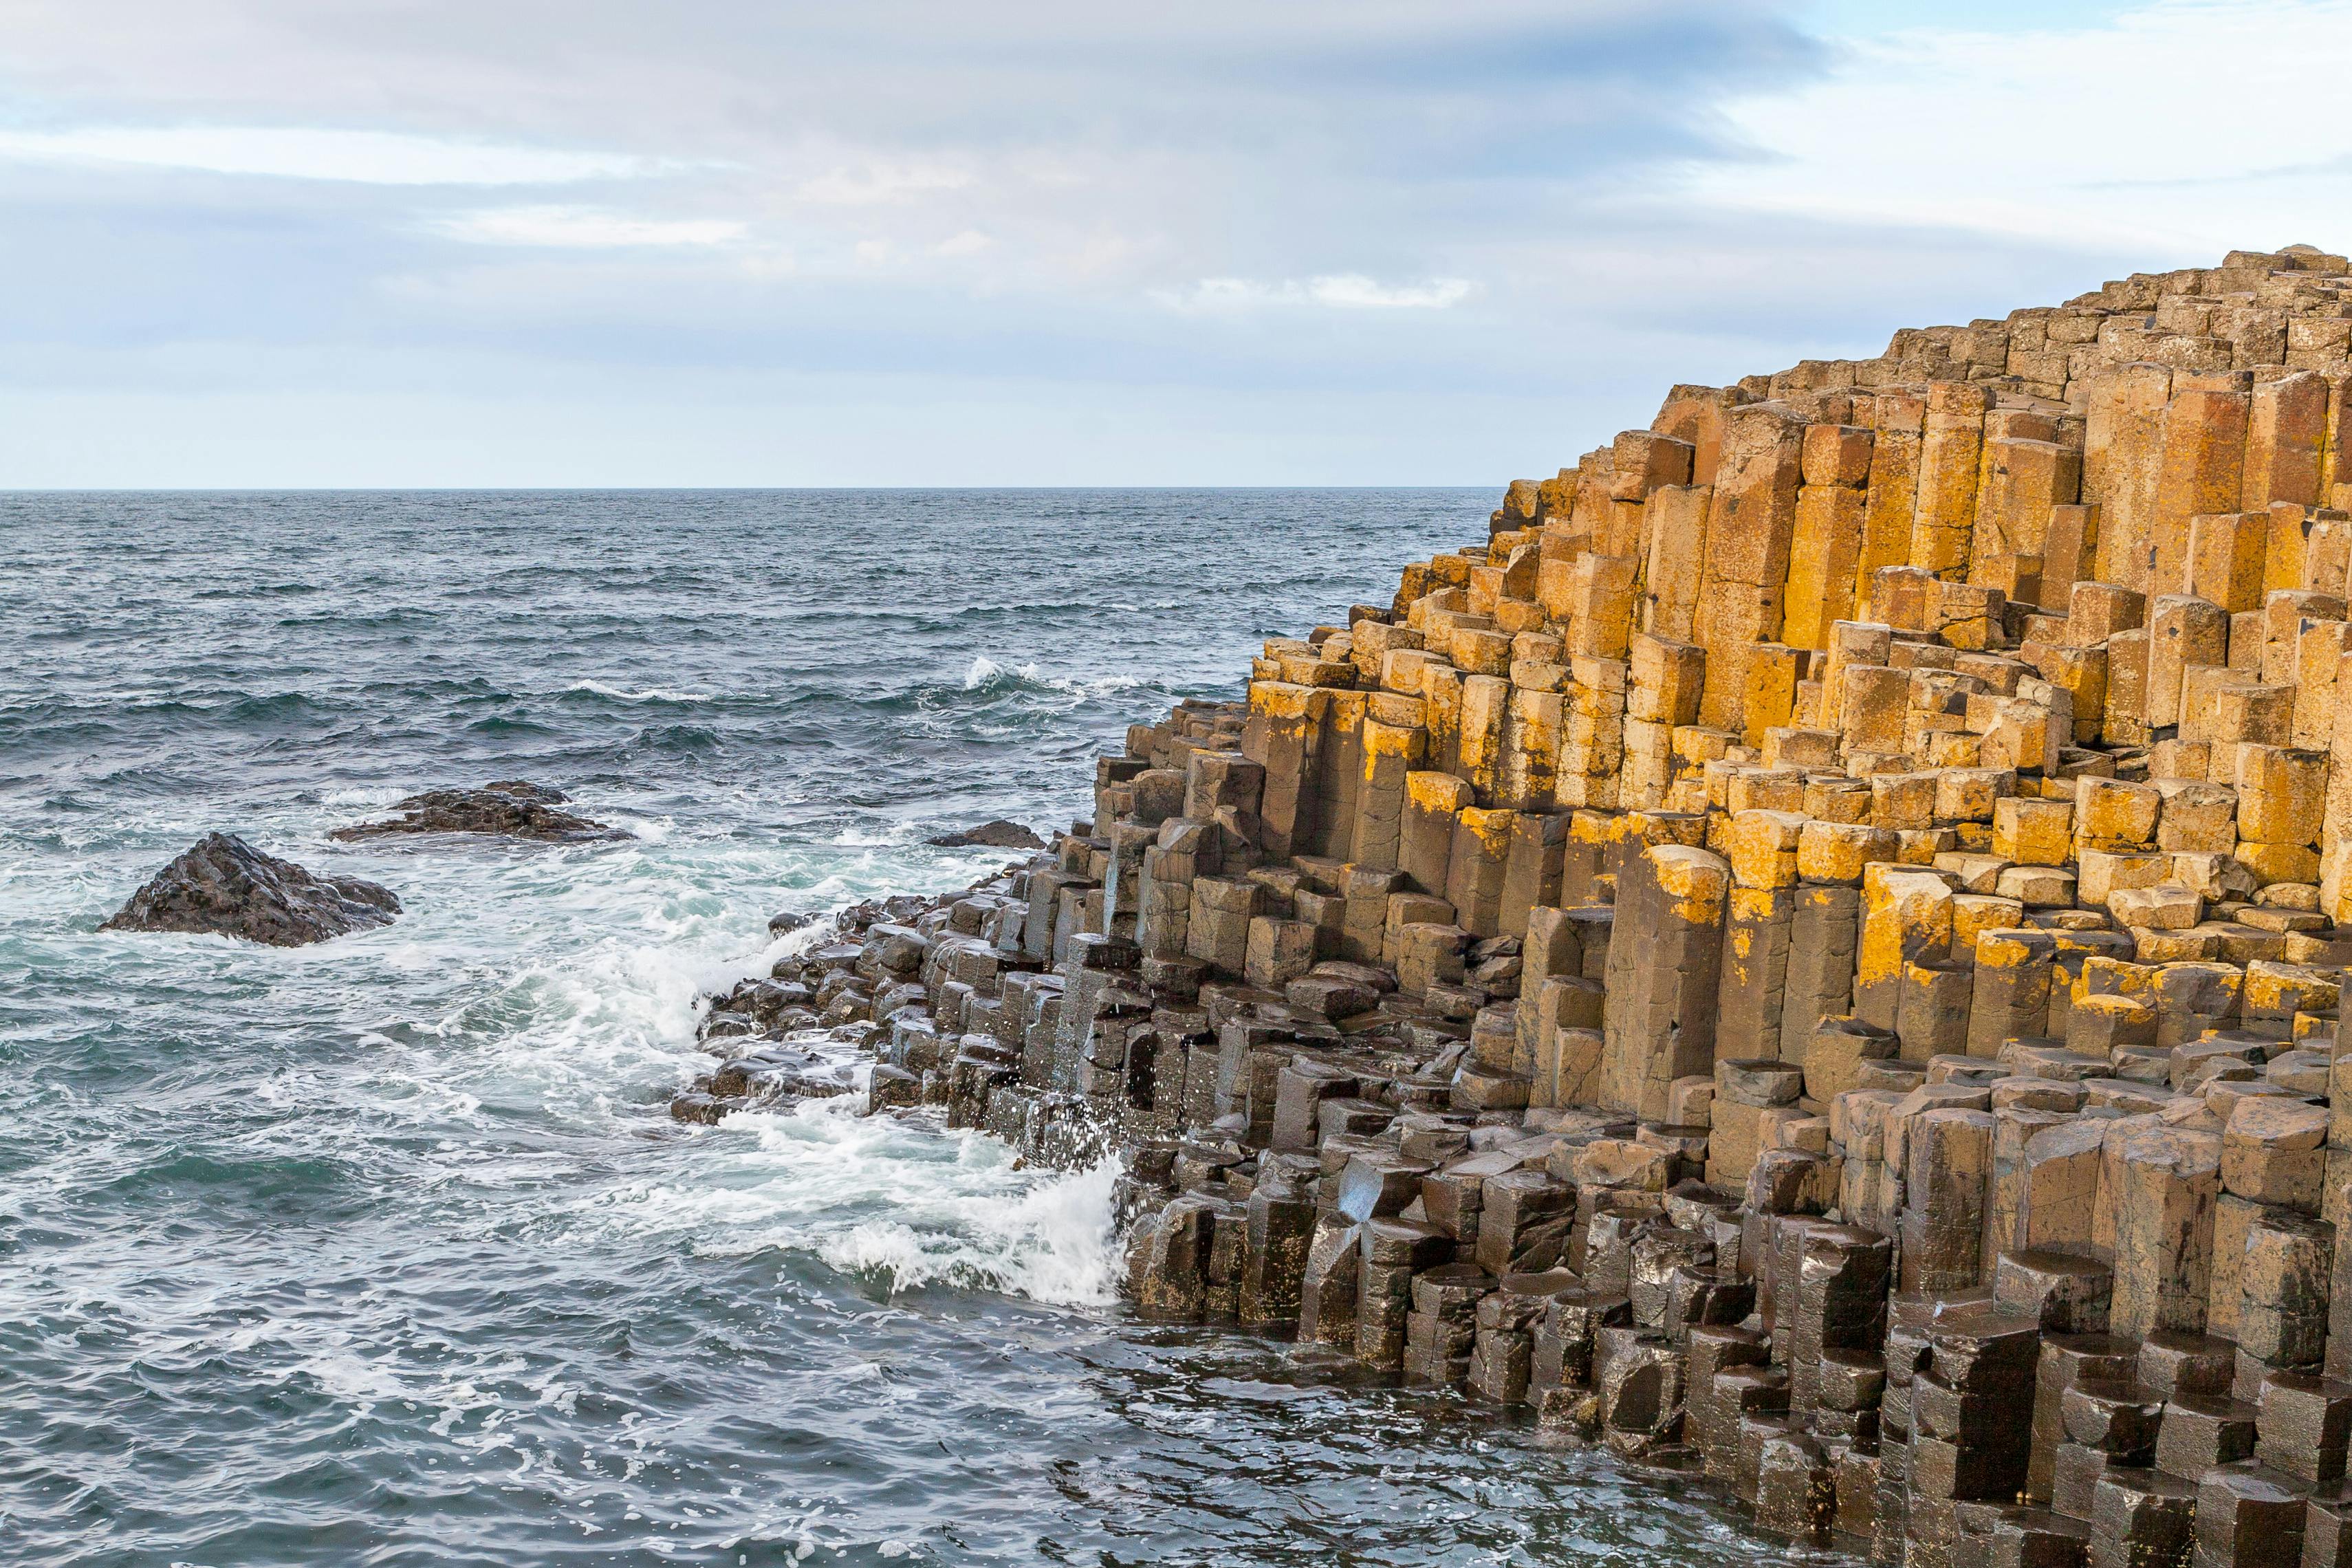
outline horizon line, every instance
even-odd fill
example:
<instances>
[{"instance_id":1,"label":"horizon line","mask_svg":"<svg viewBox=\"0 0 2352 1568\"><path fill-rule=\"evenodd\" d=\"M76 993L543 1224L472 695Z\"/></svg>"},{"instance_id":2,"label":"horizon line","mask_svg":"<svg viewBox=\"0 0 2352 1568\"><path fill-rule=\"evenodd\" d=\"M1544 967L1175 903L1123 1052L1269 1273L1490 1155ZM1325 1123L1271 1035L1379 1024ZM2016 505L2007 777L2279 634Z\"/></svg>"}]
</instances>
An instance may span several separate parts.
<instances>
[{"instance_id":1,"label":"horizon line","mask_svg":"<svg viewBox=\"0 0 2352 1568\"><path fill-rule=\"evenodd\" d=\"M851 484L814 485L380 485L84 486L0 487L0 498L67 495L441 494L562 494L891 493L1139 491L1462 490L1500 489L1509 481L1473 483L1363 484L1315 483L1088 484L942 484L922 485Z\"/></svg>"}]
</instances>

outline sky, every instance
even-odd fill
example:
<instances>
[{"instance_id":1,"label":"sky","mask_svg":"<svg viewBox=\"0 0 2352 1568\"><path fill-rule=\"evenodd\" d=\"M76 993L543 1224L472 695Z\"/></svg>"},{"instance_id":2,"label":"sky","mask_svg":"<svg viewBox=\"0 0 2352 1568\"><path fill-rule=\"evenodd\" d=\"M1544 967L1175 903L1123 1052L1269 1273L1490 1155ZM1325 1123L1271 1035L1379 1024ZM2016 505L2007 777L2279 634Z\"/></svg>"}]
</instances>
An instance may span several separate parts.
<instances>
[{"instance_id":1,"label":"sky","mask_svg":"<svg viewBox=\"0 0 2352 1568\"><path fill-rule=\"evenodd\" d=\"M2127 272L2214 262L2231 247L2352 247L2352 122L2328 111L2352 69L2352 0L1903 3L1895 0L1205 0L1150 6L1088 0L0 0L0 488L1466 484L1550 472L1654 413L1666 388L1881 350L1892 331L2053 303Z\"/></svg>"}]
</instances>

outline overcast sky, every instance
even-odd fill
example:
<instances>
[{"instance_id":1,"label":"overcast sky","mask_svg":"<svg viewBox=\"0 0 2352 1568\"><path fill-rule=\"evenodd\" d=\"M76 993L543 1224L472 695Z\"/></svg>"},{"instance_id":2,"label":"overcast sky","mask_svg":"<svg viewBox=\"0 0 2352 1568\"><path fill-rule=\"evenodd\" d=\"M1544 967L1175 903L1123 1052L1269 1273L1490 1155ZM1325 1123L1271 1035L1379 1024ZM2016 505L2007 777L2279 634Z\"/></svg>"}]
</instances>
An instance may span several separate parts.
<instances>
[{"instance_id":1,"label":"overcast sky","mask_svg":"<svg viewBox=\"0 0 2352 1568\"><path fill-rule=\"evenodd\" d=\"M996 0L0 0L0 486L1475 483L1554 470L1621 427L1647 422L1665 387L1883 348L1889 331L2053 302L2124 272L2211 261L2232 246L2352 245L2352 123L2333 110L2352 71L2352 0L1908 5L1885 0L1187 0L1182 5Z\"/></svg>"}]
</instances>

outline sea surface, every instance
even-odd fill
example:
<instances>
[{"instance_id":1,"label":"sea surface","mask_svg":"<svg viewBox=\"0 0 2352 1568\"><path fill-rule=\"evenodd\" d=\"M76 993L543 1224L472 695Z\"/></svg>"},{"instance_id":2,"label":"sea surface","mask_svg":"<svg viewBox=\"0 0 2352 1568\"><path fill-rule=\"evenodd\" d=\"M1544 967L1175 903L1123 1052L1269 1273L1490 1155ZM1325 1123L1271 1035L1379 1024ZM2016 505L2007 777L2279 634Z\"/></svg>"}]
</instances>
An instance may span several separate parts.
<instances>
[{"instance_id":1,"label":"sea surface","mask_svg":"<svg viewBox=\"0 0 2352 1568\"><path fill-rule=\"evenodd\" d=\"M1387 598L1405 558L1482 537L1491 491L1157 491L0 494L0 1563L56 1565L987 1563L1732 1563L1759 1549L1713 1506L1441 1396L1352 1386L1342 1366L1271 1342L1131 1323L1116 1304L1108 1172L1038 1173L979 1137L852 1114L838 1101L688 1129L664 1110L696 1073L694 999L771 960L770 914L966 884L1002 857L926 847L928 835L1003 815L1046 829L1088 809L1092 753L1180 695L1235 696L1255 643ZM407 907L392 927L298 951L95 929L155 868L215 828L314 868L384 882ZM559 787L635 840L578 847L328 839L412 790L520 777Z\"/></svg>"}]
</instances>

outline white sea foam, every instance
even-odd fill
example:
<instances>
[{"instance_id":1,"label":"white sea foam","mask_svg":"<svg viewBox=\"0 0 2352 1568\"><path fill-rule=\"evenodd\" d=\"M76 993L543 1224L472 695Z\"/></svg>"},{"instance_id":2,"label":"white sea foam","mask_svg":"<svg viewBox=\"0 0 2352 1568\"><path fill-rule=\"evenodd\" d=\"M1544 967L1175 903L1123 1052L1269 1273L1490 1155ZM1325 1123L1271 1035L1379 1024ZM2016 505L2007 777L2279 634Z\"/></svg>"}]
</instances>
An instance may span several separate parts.
<instances>
[{"instance_id":1,"label":"white sea foam","mask_svg":"<svg viewBox=\"0 0 2352 1568\"><path fill-rule=\"evenodd\" d=\"M1055 689L1084 700L1132 689L1143 683L1138 678L1124 676L1105 676L1087 682L1063 678L1055 678L1046 683Z\"/></svg>"},{"instance_id":2,"label":"white sea foam","mask_svg":"<svg viewBox=\"0 0 2352 1568\"><path fill-rule=\"evenodd\" d=\"M714 700L714 694L654 687L635 692L595 679L581 679L563 689L567 692L587 692L621 701L638 702L700 703Z\"/></svg>"},{"instance_id":3,"label":"white sea foam","mask_svg":"<svg viewBox=\"0 0 2352 1568\"><path fill-rule=\"evenodd\" d=\"M1109 1225L1112 1166L1074 1174L1015 1169L1013 1151L976 1133L856 1114L847 1098L738 1115L669 1157L594 1192L556 1199L554 1218L625 1232L632 1246L666 1235L719 1256L787 1247L900 1290L935 1284L1002 1291L1053 1304L1096 1305L1111 1300L1118 1261ZM736 876L707 863L688 867L649 847L641 866L619 856L520 863L537 897L525 947L548 954L507 974L493 997L429 1027L433 1037L408 1047L369 1029L380 1050L365 1092L389 1121L485 1128L485 1104L530 1101L576 1126L645 1131L649 1104L711 1065L693 1045L694 999L770 970L779 959L827 939L824 921L755 942L745 940L757 917L709 881L732 885ZM384 957L404 970L451 963L476 935L482 913L454 913L455 929L415 929ZM551 1173L513 1149L482 1161L478 1152L453 1163L451 1177L478 1188L516 1189ZM861 865L818 884L839 883L830 900L804 888L793 900L813 910L870 891L869 879L893 874ZM545 942L546 930L576 922L604 931L569 951ZM482 1015L512 1011L495 1051L481 1051ZM614 930L616 908L632 915Z\"/></svg>"},{"instance_id":4,"label":"white sea foam","mask_svg":"<svg viewBox=\"0 0 2352 1568\"><path fill-rule=\"evenodd\" d=\"M1059 695L1084 701L1128 691L1144 684L1139 677L1113 674L1084 679L1063 676L1046 676L1038 662L1023 662L1008 667L985 655L975 655L964 674L963 690L982 690L1009 676Z\"/></svg>"},{"instance_id":5,"label":"white sea foam","mask_svg":"<svg viewBox=\"0 0 2352 1568\"><path fill-rule=\"evenodd\" d=\"M336 789L321 792L320 798L322 804L331 807L356 807L370 808L386 806L414 792L404 788L390 786L373 786Z\"/></svg>"},{"instance_id":6,"label":"white sea foam","mask_svg":"<svg viewBox=\"0 0 2352 1568\"><path fill-rule=\"evenodd\" d=\"M1075 1173L1016 1169L1013 1151L974 1131L948 1131L887 1116L860 1117L851 1098L806 1101L773 1112L740 1112L701 1140L709 1177L691 1185L648 1186L615 1195L604 1206L605 1222L642 1234L685 1234L705 1255L733 1256L776 1247L812 1254L842 1271L877 1277L895 1291L938 1284L999 1290L1053 1304L1094 1306L1113 1300L1119 1259L1110 1220L1114 1163Z\"/></svg>"}]
</instances>

